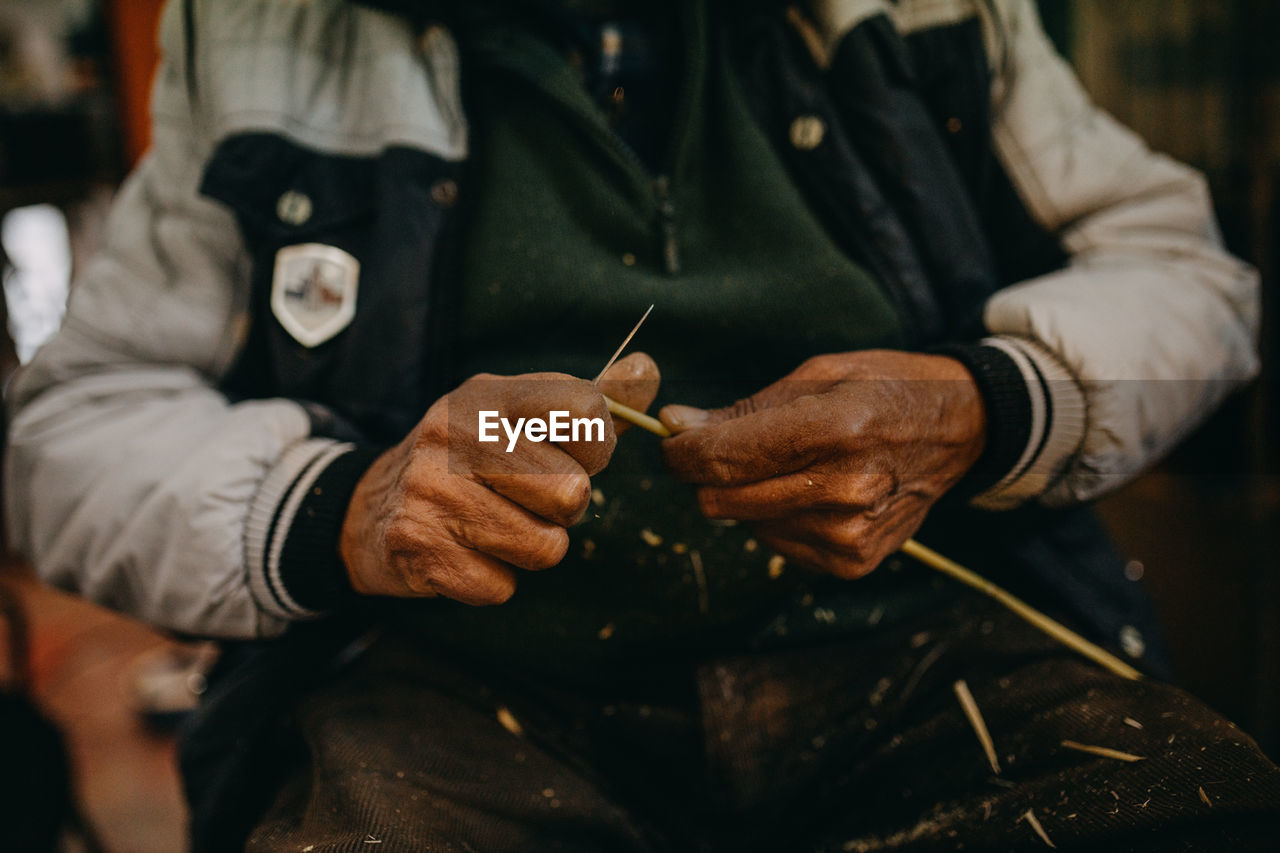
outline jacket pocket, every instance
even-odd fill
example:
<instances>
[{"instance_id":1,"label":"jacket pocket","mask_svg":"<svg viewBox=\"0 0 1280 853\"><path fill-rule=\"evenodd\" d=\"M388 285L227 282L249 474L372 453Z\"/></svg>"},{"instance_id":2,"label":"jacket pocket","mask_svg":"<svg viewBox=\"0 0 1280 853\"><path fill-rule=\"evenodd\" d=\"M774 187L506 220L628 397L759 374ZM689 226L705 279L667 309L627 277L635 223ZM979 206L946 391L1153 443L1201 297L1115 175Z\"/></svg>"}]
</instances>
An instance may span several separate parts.
<instances>
[{"instance_id":1,"label":"jacket pocket","mask_svg":"<svg viewBox=\"0 0 1280 853\"><path fill-rule=\"evenodd\" d=\"M232 207L249 236L286 241L307 239L368 217L375 211L375 158L325 154L300 147L283 138L262 134L247 134L229 138L219 146L205 171L201 192Z\"/></svg>"},{"instance_id":2,"label":"jacket pocket","mask_svg":"<svg viewBox=\"0 0 1280 853\"><path fill-rule=\"evenodd\" d=\"M457 194L455 176L459 165L419 150L392 147L370 156L345 156L306 148L270 134L246 134L227 139L216 149L203 177L202 192L234 210L253 264L249 338L224 390L239 397L282 396L326 405L371 435L402 432L420 415L426 383L424 373L431 276L442 226Z\"/></svg>"}]
</instances>

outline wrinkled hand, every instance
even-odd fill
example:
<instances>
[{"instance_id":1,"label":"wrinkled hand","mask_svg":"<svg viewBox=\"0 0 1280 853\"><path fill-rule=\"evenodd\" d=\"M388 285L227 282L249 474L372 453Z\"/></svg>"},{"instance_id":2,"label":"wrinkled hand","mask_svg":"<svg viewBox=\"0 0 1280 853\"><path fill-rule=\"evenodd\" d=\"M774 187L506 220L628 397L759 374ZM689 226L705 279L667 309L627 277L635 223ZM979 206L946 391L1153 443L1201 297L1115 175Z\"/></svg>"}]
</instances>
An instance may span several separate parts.
<instances>
[{"instance_id":1,"label":"wrinkled hand","mask_svg":"<svg viewBox=\"0 0 1280 853\"><path fill-rule=\"evenodd\" d=\"M972 466L983 450L986 427L982 400L970 374L958 361L946 357L880 350L821 356L808 360L790 375L729 408L710 411L683 406L665 406L659 417L677 436L663 442L667 464L676 477L697 485L700 505L706 517L753 521L760 541L802 565L844 578L863 577L918 530L932 504Z\"/></svg>"},{"instance_id":2,"label":"wrinkled hand","mask_svg":"<svg viewBox=\"0 0 1280 853\"><path fill-rule=\"evenodd\" d=\"M519 377L475 376L435 403L405 440L379 457L357 484L344 519L339 548L354 589L361 594L413 597L445 597L476 605L503 603L514 593L518 569L541 570L558 564L565 555L569 542L566 528L580 519L590 502L590 477L604 468L614 449L617 431L602 394L643 411L657 394L658 368L647 355L636 353L614 364L598 385L562 374L527 374ZM571 418L604 418L604 441L559 442L519 440L511 453L506 452L507 438L500 427L498 443L479 442L479 411L495 410L513 422L520 417L546 418L551 410L569 411Z\"/></svg>"}]
</instances>

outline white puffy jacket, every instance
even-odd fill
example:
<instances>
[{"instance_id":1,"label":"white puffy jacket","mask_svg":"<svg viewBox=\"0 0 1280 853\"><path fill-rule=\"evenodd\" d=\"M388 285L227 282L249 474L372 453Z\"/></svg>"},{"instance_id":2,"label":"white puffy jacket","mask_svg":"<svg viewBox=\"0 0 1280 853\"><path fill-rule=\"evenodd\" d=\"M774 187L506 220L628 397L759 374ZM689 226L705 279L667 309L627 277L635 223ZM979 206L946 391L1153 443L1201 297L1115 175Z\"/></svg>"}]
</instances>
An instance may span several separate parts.
<instances>
[{"instance_id":1,"label":"white puffy jacket","mask_svg":"<svg viewBox=\"0 0 1280 853\"><path fill-rule=\"evenodd\" d=\"M244 343L249 295L247 254L231 210L199 193L203 167L216 144L237 132L267 131L326 152L361 154L392 144L417 148L454 162L467 156L467 134L459 97L457 53L450 33L436 27L421 36L395 16L334 0L225 2L171 3L160 32L164 58L155 83L153 147L123 187L110 219L105 247L76 283L63 329L11 383L7 399L11 420L4 486L10 540L33 561L43 579L165 627L201 635L245 638L278 634L292 620L313 615L280 588L272 521L287 524L302 492L347 445L312 435L309 413L297 402L278 398L231 403L216 389ZM993 72L993 138L1000 159L1030 213L1061 238L1071 257L1066 269L997 292L984 309L989 345L1004 349L1023 369L1034 404L1033 432L1020 463L976 502L993 509L1035 500L1057 506L1087 500L1139 473L1202 420L1228 391L1255 375L1259 298L1255 272L1223 251L1202 176L1156 153L1094 106L1042 34L1031 0L830 0L813 4L819 54L871 13L885 12L904 33L979 17L985 28ZM200 103L188 102L189 75L195 75Z\"/></svg>"}]
</instances>

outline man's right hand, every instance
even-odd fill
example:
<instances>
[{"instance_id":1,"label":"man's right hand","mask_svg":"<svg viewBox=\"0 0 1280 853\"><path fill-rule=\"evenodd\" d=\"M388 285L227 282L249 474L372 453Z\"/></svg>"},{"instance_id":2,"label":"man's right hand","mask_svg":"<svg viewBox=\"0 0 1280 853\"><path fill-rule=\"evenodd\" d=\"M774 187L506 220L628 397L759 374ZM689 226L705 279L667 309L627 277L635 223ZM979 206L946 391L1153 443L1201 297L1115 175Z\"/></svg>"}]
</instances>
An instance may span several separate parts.
<instances>
[{"instance_id":1,"label":"man's right hand","mask_svg":"<svg viewBox=\"0 0 1280 853\"><path fill-rule=\"evenodd\" d=\"M361 594L407 597L446 597L472 605L500 604L512 596L517 582L516 569L536 571L559 564L569 547L567 528L580 519L590 502L590 477L604 469L616 444L615 428L602 395L644 411L656 395L659 380L657 367L647 355L636 353L614 364L597 385L563 374L541 373L515 377L475 376L435 403L405 440L379 457L357 484L343 523L339 547L353 588ZM568 411L571 418L602 418L605 424L604 441L557 442L520 440L509 453L505 433L497 443L479 442L478 413L494 409L513 423L518 418L547 418L550 410Z\"/></svg>"}]
</instances>

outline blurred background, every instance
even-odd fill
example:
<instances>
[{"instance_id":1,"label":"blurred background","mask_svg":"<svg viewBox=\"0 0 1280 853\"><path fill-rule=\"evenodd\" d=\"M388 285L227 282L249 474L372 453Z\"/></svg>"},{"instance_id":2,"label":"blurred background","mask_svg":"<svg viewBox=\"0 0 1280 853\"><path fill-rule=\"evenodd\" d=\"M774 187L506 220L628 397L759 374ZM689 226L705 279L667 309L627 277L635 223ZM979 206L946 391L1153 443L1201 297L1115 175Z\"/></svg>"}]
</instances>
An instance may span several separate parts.
<instances>
[{"instance_id":1,"label":"blurred background","mask_svg":"<svg viewBox=\"0 0 1280 853\"><path fill-rule=\"evenodd\" d=\"M1229 247L1260 268L1264 279L1263 379L1231 402L1164 464L1100 504L1104 520L1130 561L1126 575L1148 587L1158 606L1180 683L1252 733L1274 759L1280 756L1280 528L1280 386L1276 379L1280 164L1280 4L1266 0L1040 0L1046 28L1097 101L1159 149L1206 172ZM0 302L0 382L57 327L70 282L98 242L114 188L147 146L147 102L160 0L0 0L0 260L4 297ZM37 584L19 560L8 557L0 572L0 694L23 695L53 724L65 747L75 807L63 848L130 853L182 851L184 816L173 759L172 712L197 693L208 651L158 635L145 627ZM38 742L32 740L30 763L5 759L0 799L17 786L62 785L58 772L43 774ZM0 714L0 749L10 749L3 729L11 718Z\"/></svg>"}]
</instances>

